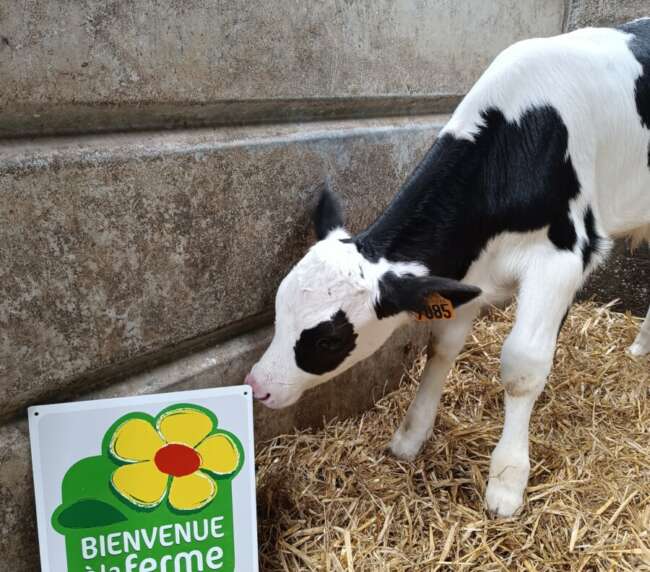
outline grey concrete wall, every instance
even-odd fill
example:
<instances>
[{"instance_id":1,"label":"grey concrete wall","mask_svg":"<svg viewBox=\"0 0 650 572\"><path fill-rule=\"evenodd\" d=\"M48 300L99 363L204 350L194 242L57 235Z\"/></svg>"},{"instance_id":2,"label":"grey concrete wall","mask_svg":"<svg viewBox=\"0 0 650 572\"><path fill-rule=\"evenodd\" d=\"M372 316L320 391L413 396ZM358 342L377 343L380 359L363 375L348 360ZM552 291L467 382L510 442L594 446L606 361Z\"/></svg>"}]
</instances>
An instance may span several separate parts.
<instances>
[{"instance_id":1,"label":"grey concrete wall","mask_svg":"<svg viewBox=\"0 0 650 572\"><path fill-rule=\"evenodd\" d=\"M349 214L350 229L359 231L377 215L433 139L444 118L424 116L416 119L316 123L258 128L239 128L49 140L0 146L0 242L3 246L0 267L0 351L1 355L0 416L11 414L29 402L58 399L77 390L80 383L98 382L97 371L245 320L271 309L277 284L310 243L308 208L313 187L328 176Z\"/></svg>"},{"instance_id":2,"label":"grey concrete wall","mask_svg":"<svg viewBox=\"0 0 650 572\"><path fill-rule=\"evenodd\" d=\"M261 3L201 0L135 3L93 0L29 0L0 3L0 136L0 228L0 550L3 564L16 572L38 569L25 408L33 403L148 393L238 383L268 342L273 296L279 279L309 244L308 212L312 188L327 175L344 200L352 230L358 230L378 213L434 138L445 117L460 99L498 51L520 38L558 34L566 18L564 0L448 0L420 1L362 0L310 2L279 0ZM419 324L396 335L382 351L333 382L309 393L297 406L278 414L256 407L256 432L259 439L336 416L345 417L365 408L394 383L428 334Z\"/></svg>"},{"instance_id":3,"label":"grey concrete wall","mask_svg":"<svg viewBox=\"0 0 650 572\"><path fill-rule=\"evenodd\" d=\"M650 16L650 0L569 0L568 6L566 28L570 30L590 26L598 27L615 25L644 16Z\"/></svg>"},{"instance_id":4,"label":"grey concrete wall","mask_svg":"<svg viewBox=\"0 0 650 572\"><path fill-rule=\"evenodd\" d=\"M273 0L260 3L243 0L179 0L163 3L152 0L129 2L94 0L29 0L0 4L0 136L31 133L175 126L314 117L444 111L441 107L465 93L498 51L520 38L558 33L564 14L563 0L500 0L494 3L477 0L396 1L392 0L323 1Z\"/></svg>"},{"instance_id":5,"label":"grey concrete wall","mask_svg":"<svg viewBox=\"0 0 650 572\"><path fill-rule=\"evenodd\" d=\"M252 328L270 308L277 282L308 244L307 214L310 189L327 175L345 199L353 231L374 218L430 143L444 118L419 116L415 118L370 119L232 127L41 138L0 142L0 354L0 420L32 402L64 398L118 378L155 360L175 357L194 345ZM462 94L499 49L522 37L557 33L564 17L564 2L365 2L307 4L287 1L254 5L246 2L173 4L167 10L143 1L135 11L126 2L43 2L2 5L0 110L24 135L35 131L95 130L95 117L63 113L61 106L106 114L111 130L136 127L122 116L122 105L133 105L139 116L148 117L149 106L163 105L184 122L184 107L235 101L229 120L250 120L238 112L265 100L272 117L287 96L296 101L354 101L358 112L366 110L367 97L424 98ZM32 106L31 119L47 110L59 123L34 124L19 112L22 105ZM335 104L327 111L345 115Z\"/></svg>"}]
</instances>

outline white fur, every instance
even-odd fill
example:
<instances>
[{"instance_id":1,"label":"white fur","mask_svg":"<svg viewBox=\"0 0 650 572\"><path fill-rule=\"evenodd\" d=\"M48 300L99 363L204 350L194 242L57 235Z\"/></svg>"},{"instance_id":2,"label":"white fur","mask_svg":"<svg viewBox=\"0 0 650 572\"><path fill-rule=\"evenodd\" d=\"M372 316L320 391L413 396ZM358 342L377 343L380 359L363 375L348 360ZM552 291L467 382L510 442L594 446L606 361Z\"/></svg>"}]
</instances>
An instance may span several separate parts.
<instances>
[{"instance_id":1,"label":"white fur","mask_svg":"<svg viewBox=\"0 0 650 572\"><path fill-rule=\"evenodd\" d=\"M650 132L641 125L634 101L634 83L643 70L628 48L629 35L610 29L585 29L552 38L520 41L499 55L456 110L443 132L472 140L482 125L481 112L491 107L501 110L509 121L518 121L525 111L547 103L556 109L568 129L568 150L581 186L581 193L569 206L578 239L573 252L557 250L548 239L547 229L524 233L504 233L493 238L469 269L463 281L483 289L481 297L459 309L455 322L432 326L437 337L436 353L424 369L420 388L390 446L396 456L413 459L431 432L444 381L481 305L506 301L518 292L518 309L515 324L502 349L502 382L506 388L504 431L492 456L486 498L488 508L501 516L511 516L522 504L529 471L528 426L535 401L543 389L551 367L559 324L586 276L606 256L611 237L626 235L642 240L650 238L650 172L646 163ZM340 242L344 232L339 229L313 247L284 280L278 292L276 332L272 344L252 372L259 382L274 390L268 404L276 408L295 402L304 390L337 375L379 348L395 329L409 319L402 315L378 321L372 306L378 295L378 278L385 272L426 274L426 268L382 260L375 264L364 259L353 245ZM358 333L357 348L336 371L321 377L305 374L292 362L292 345L300 332L328 318L342 307ZM583 220L587 207L593 210L597 233L605 239L586 270L582 268L582 247L587 238ZM637 356L650 352L650 311L630 352Z\"/></svg>"},{"instance_id":2,"label":"white fur","mask_svg":"<svg viewBox=\"0 0 650 572\"><path fill-rule=\"evenodd\" d=\"M641 66L628 48L629 35L612 29L602 28L588 28L550 38L524 40L507 48L493 62L460 104L443 131L472 140L482 125L481 112L490 107L500 109L508 121L518 121L524 112L535 106L547 104L556 108L569 132L568 151L581 183L581 199L590 205L605 234L611 236L630 234L647 225L650 211L650 171L647 166L647 154L650 132L640 124L634 97L636 79L642 72Z\"/></svg>"},{"instance_id":3,"label":"white fur","mask_svg":"<svg viewBox=\"0 0 650 572\"><path fill-rule=\"evenodd\" d=\"M644 356L650 353L650 307L646 316L646 317L634 342L629 349L630 354L636 357Z\"/></svg>"}]
</instances>

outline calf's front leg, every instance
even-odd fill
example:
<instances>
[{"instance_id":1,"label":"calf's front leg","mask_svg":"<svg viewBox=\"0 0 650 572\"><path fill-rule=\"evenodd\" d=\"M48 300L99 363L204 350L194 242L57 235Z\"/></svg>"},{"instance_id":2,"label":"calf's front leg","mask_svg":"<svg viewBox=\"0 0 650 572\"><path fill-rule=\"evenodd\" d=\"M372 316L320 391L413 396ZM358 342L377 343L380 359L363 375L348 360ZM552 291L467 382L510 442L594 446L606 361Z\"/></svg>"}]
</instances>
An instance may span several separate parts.
<instances>
[{"instance_id":1,"label":"calf's front leg","mask_svg":"<svg viewBox=\"0 0 650 572\"><path fill-rule=\"evenodd\" d=\"M432 333L435 341L430 344L428 351L429 357L421 377L416 395L398 429L390 442L389 449L397 457L406 460L413 460L431 434L445 381L456 357L461 350L478 309L477 304L469 304L458 309L455 320L437 322L432 325Z\"/></svg>"},{"instance_id":2,"label":"calf's front leg","mask_svg":"<svg viewBox=\"0 0 650 572\"><path fill-rule=\"evenodd\" d=\"M557 337L563 318L582 280L582 262L573 253L565 252L547 256L543 263L538 261L522 282L520 288L517 314L514 327L503 345L501 357L501 381L505 389L505 418L503 431L500 439L492 454L486 498L487 508L501 518L511 516L522 504L530 470L528 433L531 414L537 397L541 394L551 369ZM554 276L553 284L548 280L548 276Z\"/></svg>"}]
</instances>

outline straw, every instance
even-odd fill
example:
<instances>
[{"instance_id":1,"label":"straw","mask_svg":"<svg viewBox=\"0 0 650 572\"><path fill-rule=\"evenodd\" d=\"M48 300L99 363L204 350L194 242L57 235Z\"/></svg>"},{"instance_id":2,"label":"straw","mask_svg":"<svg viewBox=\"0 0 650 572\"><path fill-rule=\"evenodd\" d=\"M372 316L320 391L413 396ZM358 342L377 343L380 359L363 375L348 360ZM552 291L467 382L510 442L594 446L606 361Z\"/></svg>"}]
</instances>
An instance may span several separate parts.
<instances>
[{"instance_id":1,"label":"straw","mask_svg":"<svg viewBox=\"0 0 650 572\"><path fill-rule=\"evenodd\" d=\"M384 450L411 400L425 359L423 353L403 377L399 389L383 398L373 409L356 418L328 423L321 429L282 436L258 446L258 507L260 519L260 559L262 570L370 571L491 570L551 571L650 570L650 359L629 357L624 351L638 331L640 320L591 303L573 306L562 332L547 389L536 405L531 426L531 476L524 506L514 518L494 520L485 508L484 497L490 454L498 439L503 422L503 391L499 381L499 352L512 323L515 308L493 309L479 320L446 385L433 435L414 462L398 461Z\"/></svg>"}]
</instances>

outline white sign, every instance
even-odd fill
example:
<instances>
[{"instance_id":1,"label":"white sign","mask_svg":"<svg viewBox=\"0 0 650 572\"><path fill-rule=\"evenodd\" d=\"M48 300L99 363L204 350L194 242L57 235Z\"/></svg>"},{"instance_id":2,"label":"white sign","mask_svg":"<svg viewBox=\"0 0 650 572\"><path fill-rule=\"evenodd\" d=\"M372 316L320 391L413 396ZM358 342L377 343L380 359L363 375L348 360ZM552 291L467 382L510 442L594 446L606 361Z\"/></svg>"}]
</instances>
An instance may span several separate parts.
<instances>
[{"instance_id":1,"label":"white sign","mask_svg":"<svg viewBox=\"0 0 650 572\"><path fill-rule=\"evenodd\" d=\"M200 572L218 571L257 572L258 566L252 400L249 386L223 388L32 407L28 410L32 455L41 563L43 572Z\"/></svg>"}]
</instances>

